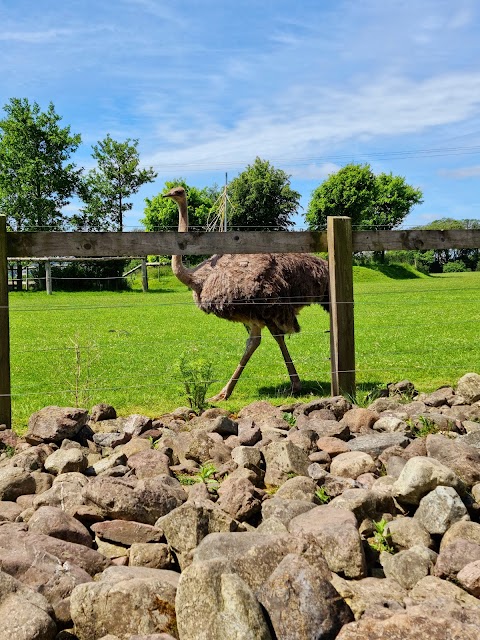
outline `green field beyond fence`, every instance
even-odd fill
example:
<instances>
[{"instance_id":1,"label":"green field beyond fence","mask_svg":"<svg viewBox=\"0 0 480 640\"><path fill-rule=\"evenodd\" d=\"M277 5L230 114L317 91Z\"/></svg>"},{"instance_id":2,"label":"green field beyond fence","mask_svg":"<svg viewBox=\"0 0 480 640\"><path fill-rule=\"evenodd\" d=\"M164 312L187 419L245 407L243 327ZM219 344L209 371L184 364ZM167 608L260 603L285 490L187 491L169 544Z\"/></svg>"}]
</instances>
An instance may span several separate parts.
<instances>
[{"instance_id":1,"label":"green field beyond fence","mask_svg":"<svg viewBox=\"0 0 480 640\"><path fill-rule=\"evenodd\" d=\"M209 389L211 396L221 389L237 365L247 335L243 326L206 315L194 306L190 292L172 276L169 268L162 268L150 282L150 291L142 294L140 281L132 281L133 291L113 293L99 292L54 293L51 297L42 292L10 293L11 366L14 426L22 431L31 413L45 405L82 406L88 408L99 402L109 402L122 415L141 413L154 417L186 403L178 364L183 352L213 361L215 381ZM407 378L420 390L429 391L443 385L453 384L467 371L480 371L480 272L423 276L402 268L390 269L389 275L362 267L354 267L356 356L357 384L364 390ZM301 400L330 393L329 316L319 307L303 309L300 315L301 333L290 338L287 345L305 386ZM255 400L266 399L279 404L293 399L288 397L288 382L283 361L272 337L265 332L262 344L248 365L231 399L223 405L234 411Z\"/></svg>"}]
</instances>

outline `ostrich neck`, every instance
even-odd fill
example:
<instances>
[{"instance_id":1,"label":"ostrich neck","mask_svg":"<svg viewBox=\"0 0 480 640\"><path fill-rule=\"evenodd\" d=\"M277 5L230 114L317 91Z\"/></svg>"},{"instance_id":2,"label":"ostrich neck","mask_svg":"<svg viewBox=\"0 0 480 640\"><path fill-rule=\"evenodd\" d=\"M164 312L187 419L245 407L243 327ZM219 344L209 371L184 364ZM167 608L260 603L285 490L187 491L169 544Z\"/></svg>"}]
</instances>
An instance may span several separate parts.
<instances>
[{"instance_id":1,"label":"ostrich neck","mask_svg":"<svg viewBox=\"0 0 480 640\"><path fill-rule=\"evenodd\" d=\"M184 266L181 255L172 255L172 270L175 276L183 283L187 286L195 290L196 290L196 284L193 276L193 272ZM184 232L188 231L188 214L187 203L186 200L177 203L179 214L178 232Z\"/></svg>"}]
</instances>

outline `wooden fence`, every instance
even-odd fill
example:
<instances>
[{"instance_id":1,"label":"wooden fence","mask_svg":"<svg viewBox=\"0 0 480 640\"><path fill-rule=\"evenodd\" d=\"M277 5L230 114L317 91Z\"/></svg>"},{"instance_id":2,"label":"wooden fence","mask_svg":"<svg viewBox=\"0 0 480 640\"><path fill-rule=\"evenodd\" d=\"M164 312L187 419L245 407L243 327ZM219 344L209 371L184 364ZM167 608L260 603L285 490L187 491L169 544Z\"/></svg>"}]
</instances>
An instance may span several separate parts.
<instances>
[{"instance_id":1,"label":"wooden fence","mask_svg":"<svg viewBox=\"0 0 480 640\"><path fill-rule=\"evenodd\" d=\"M0 424L11 425L11 404L7 259L23 258L40 259L60 257L91 258L126 257L134 255L201 255L219 253L304 253L329 251L330 294L331 390L333 396L342 393L354 394L355 389L354 326L352 252L398 250L469 249L480 248L480 230L444 230L361 231L352 233L350 217L329 217L326 232L148 232L7 232L5 217L0 216Z\"/></svg>"}]
</instances>

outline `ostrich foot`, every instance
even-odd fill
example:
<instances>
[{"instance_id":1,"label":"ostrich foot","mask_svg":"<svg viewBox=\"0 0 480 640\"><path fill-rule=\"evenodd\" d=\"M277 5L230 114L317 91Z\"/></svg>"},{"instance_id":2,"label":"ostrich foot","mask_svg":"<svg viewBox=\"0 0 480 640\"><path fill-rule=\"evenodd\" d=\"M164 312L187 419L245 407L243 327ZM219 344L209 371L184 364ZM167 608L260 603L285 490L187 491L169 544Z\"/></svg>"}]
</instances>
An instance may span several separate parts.
<instances>
[{"instance_id":1,"label":"ostrich foot","mask_svg":"<svg viewBox=\"0 0 480 640\"><path fill-rule=\"evenodd\" d=\"M223 401L227 400L230 394L227 394L227 390L223 388L223 390L214 396L211 397L207 399L207 402L212 403Z\"/></svg>"}]
</instances>

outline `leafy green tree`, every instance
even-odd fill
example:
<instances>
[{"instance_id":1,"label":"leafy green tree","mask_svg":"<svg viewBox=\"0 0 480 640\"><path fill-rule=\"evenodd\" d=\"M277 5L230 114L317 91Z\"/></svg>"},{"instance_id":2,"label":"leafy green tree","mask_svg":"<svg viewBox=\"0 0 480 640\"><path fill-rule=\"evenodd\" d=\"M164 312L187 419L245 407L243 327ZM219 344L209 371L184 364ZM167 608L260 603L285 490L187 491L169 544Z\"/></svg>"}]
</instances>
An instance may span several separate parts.
<instances>
[{"instance_id":1,"label":"leafy green tree","mask_svg":"<svg viewBox=\"0 0 480 640\"><path fill-rule=\"evenodd\" d=\"M252 165L248 165L245 170L232 180L228 187L229 205L228 228L238 230L253 229L284 230L292 226L291 216L298 211L301 195L290 187L290 176L285 172L272 166L269 162L257 157Z\"/></svg>"},{"instance_id":2,"label":"leafy green tree","mask_svg":"<svg viewBox=\"0 0 480 640\"><path fill-rule=\"evenodd\" d=\"M77 188L82 170L69 161L71 155L77 148L81 141L80 134L72 134L69 127L61 127L59 123L61 118L55 111L54 104L50 103L47 111L43 112L35 101L32 105L27 99L12 98L4 107L6 117L0 121L0 213L7 216L7 223L12 230L23 231L56 228L61 228L65 219L62 209L67 204Z\"/></svg>"},{"instance_id":3,"label":"leafy green tree","mask_svg":"<svg viewBox=\"0 0 480 640\"><path fill-rule=\"evenodd\" d=\"M460 261L464 263L466 268L475 270L479 263L480 253L479 249L449 249L437 249L434 251L435 259L432 268L438 271L443 269L443 266L451 262L456 262ZM476 229L480 229L480 221L473 219L465 219L441 218L419 228L429 230Z\"/></svg>"},{"instance_id":4,"label":"leafy green tree","mask_svg":"<svg viewBox=\"0 0 480 640\"><path fill-rule=\"evenodd\" d=\"M369 229L373 227L379 227L383 229L392 229L399 225L410 212L413 206L422 202L422 190L409 186L402 177L384 173L375 176L369 164L352 164L347 165L329 177L314 190L307 211L306 218L311 229L325 229L328 216L347 216L351 218L354 229Z\"/></svg>"},{"instance_id":5,"label":"leafy green tree","mask_svg":"<svg viewBox=\"0 0 480 640\"><path fill-rule=\"evenodd\" d=\"M199 189L195 187L191 187L181 178L176 180L165 182L165 191L180 185L184 187L187 193L188 205L188 214L190 227L205 227L209 219L214 212L215 203L219 195L216 187ZM178 209L176 203L169 198L163 198L162 194L159 194L150 199L146 198L146 206L144 212L144 218L140 221L145 227L147 231L165 231L177 229L178 225Z\"/></svg>"},{"instance_id":6,"label":"leafy green tree","mask_svg":"<svg viewBox=\"0 0 480 640\"><path fill-rule=\"evenodd\" d=\"M124 213L132 209L133 204L128 200L133 194L137 193L142 185L153 181L157 175L153 168L141 169L138 148L138 140L133 140L129 138L124 142L114 141L108 133L106 138L93 147L92 157L97 161L97 168L91 170L82 182L81 197L85 204L81 211L81 215L72 217L72 224L78 228L93 230L103 230L113 228L123 232Z\"/></svg>"}]
</instances>

